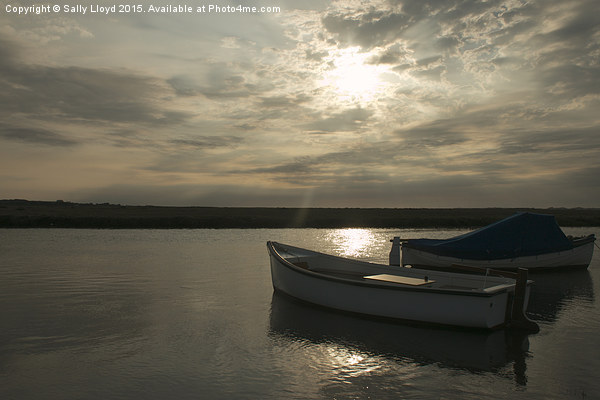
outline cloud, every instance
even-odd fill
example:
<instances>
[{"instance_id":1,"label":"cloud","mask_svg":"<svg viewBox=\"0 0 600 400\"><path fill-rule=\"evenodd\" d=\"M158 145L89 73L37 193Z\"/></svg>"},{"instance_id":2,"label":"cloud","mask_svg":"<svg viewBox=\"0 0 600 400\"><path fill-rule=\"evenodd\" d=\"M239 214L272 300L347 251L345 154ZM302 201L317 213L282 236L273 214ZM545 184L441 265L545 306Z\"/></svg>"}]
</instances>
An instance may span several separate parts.
<instances>
[{"instance_id":1,"label":"cloud","mask_svg":"<svg viewBox=\"0 0 600 400\"><path fill-rule=\"evenodd\" d=\"M3 79L1 85L3 90L0 96L0 114L30 115L32 119L55 120L91 121L113 123L173 124L182 122L187 116L185 112L170 110L164 105L156 106L156 99L168 96L168 90L159 80L132 73L77 67L58 67L39 65L28 65L13 58L11 63L0 64ZM12 49L0 42L0 54L11 53Z\"/></svg>"},{"instance_id":2,"label":"cloud","mask_svg":"<svg viewBox=\"0 0 600 400\"><path fill-rule=\"evenodd\" d=\"M324 61L322 60L330 54L326 51L314 51L311 49L307 49L306 51L305 49L306 59L313 61L319 62Z\"/></svg>"},{"instance_id":3,"label":"cloud","mask_svg":"<svg viewBox=\"0 0 600 400\"><path fill-rule=\"evenodd\" d=\"M218 62L208 60L204 60L202 70L193 75L177 75L167 80L167 82L175 91L177 95L186 97L191 96L203 96L208 99L217 101L222 100L245 98L253 96L258 96L273 89L273 84L267 79L262 79L256 76L255 70L257 65L251 62L236 63Z\"/></svg>"},{"instance_id":4,"label":"cloud","mask_svg":"<svg viewBox=\"0 0 600 400\"><path fill-rule=\"evenodd\" d=\"M600 71L600 67L596 66L584 66L564 64L562 65L545 69L541 75L540 78L547 95L556 96L558 101L563 102L576 98L591 95L600 96L600 82L598 75Z\"/></svg>"},{"instance_id":5,"label":"cloud","mask_svg":"<svg viewBox=\"0 0 600 400\"><path fill-rule=\"evenodd\" d=\"M254 93L254 87L246 81L242 75L228 72L226 66L214 65L205 77L208 84L198 84L191 79L186 77L175 77L167 81L173 88L179 96L195 96L202 95L211 99L248 97Z\"/></svg>"},{"instance_id":6,"label":"cloud","mask_svg":"<svg viewBox=\"0 0 600 400\"><path fill-rule=\"evenodd\" d=\"M396 132L403 138L402 145L415 151L422 151L428 148L436 148L453 145L462 144L469 140L465 134L454 130L448 126L450 121L446 120L440 120L420 126Z\"/></svg>"},{"instance_id":7,"label":"cloud","mask_svg":"<svg viewBox=\"0 0 600 400\"><path fill-rule=\"evenodd\" d=\"M13 41L7 39L0 34L0 68L5 69L14 68L13 60L17 59L20 55L20 49L18 45Z\"/></svg>"},{"instance_id":8,"label":"cloud","mask_svg":"<svg viewBox=\"0 0 600 400\"><path fill-rule=\"evenodd\" d=\"M293 95L284 95L272 96L260 97L260 108L294 108L310 100L310 98L304 94L297 94Z\"/></svg>"},{"instance_id":9,"label":"cloud","mask_svg":"<svg viewBox=\"0 0 600 400\"><path fill-rule=\"evenodd\" d=\"M201 185L189 184L150 185L133 183L127 184L110 185L87 190L82 190L71 193L71 197L80 202L105 202L135 205L153 205L157 204L175 206L181 206L193 204L201 204L207 206L275 206L279 204L287 204L299 206L299 197L302 193L303 189L276 189L268 187L220 184L216 185L210 184Z\"/></svg>"},{"instance_id":10,"label":"cloud","mask_svg":"<svg viewBox=\"0 0 600 400\"><path fill-rule=\"evenodd\" d=\"M344 46L358 45L365 49L369 49L389 43L400 37L403 32L410 24L410 17L406 14L389 10L380 10L373 7L365 10L347 10L331 11L322 18L322 22L324 27L329 33L333 34L336 40Z\"/></svg>"},{"instance_id":11,"label":"cloud","mask_svg":"<svg viewBox=\"0 0 600 400\"><path fill-rule=\"evenodd\" d=\"M319 166L311 157L299 157L293 161L286 163L273 166L250 169L251 170L237 170L231 172L249 174L271 174L287 176L296 176L300 175L304 176L307 174L316 172Z\"/></svg>"},{"instance_id":12,"label":"cloud","mask_svg":"<svg viewBox=\"0 0 600 400\"><path fill-rule=\"evenodd\" d=\"M229 148L238 146L243 139L237 136L194 136L193 138L183 139L173 139L168 142L178 144L194 148L205 149L214 149L218 148L225 147Z\"/></svg>"},{"instance_id":13,"label":"cloud","mask_svg":"<svg viewBox=\"0 0 600 400\"><path fill-rule=\"evenodd\" d=\"M403 63L409 62L410 53L404 46L399 43L395 43L376 55L368 59L367 62L374 65L385 64L397 65Z\"/></svg>"},{"instance_id":14,"label":"cloud","mask_svg":"<svg viewBox=\"0 0 600 400\"><path fill-rule=\"evenodd\" d=\"M44 129L28 128L4 126L0 125L0 137L10 140L38 144L53 146L72 146L78 144L77 141L51 131Z\"/></svg>"},{"instance_id":15,"label":"cloud","mask_svg":"<svg viewBox=\"0 0 600 400\"><path fill-rule=\"evenodd\" d=\"M319 155L298 157L290 161L270 166L231 171L231 173L253 175L266 175L271 180L298 187L319 187L325 185L341 185L350 191L354 184L361 182L383 183L389 180L389 171L381 172L379 168L388 166L391 160L397 161L397 166L401 166L403 161L399 160L404 152L401 147L395 147L391 142L370 144L359 146L355 145L349 149L334 151ZM340 183L344 181L344 186Z\"/></svg>"},{"instance_id":16,"label":"cloud","mask_svg":"<svg viewBox=\"0 0 600 400\"><path fill-rule=\"evenodd\" d=\"M533 179L526 178L501 181L481 175L471 175L460 173L434 175L414 180L410 175L398 177L376 175L372 176L369 172L323 181L321 186L314 187L309 184L292 187L280 185L273 186L253 185L189 185L149 186L134 184L103 187L91 192L74 193L72 197L79 201L106 201L114 203L139 204L149 204L148 199L152 199L151 204L179 205L200 204L210 206L286 206L293 207L306 206L303 199L310 193L311 201L309 206L332 207L446 207L450 204L456 207L478 207L501 204L506 207L529 207L532 203L539 207L584 206L594 206L593 197L600 195L600 187L598 183L589 184L600 170L596 167L574 172L561 173ZM556 188L561 188L565 195L558 196Z\"/></svg>"},{"instance_id":17,"label":"cloud","mask_svg":"<svg viewBox=\"0 0 600 400\"><path fill-rule=\"evenodd\" d=\"M303 128L310 133L321 134L340 132L354 131L360 128L372 115L372 111L358 107L333 114L333 115L320 118L314 122L303 125Z\"/></svg>"}]
</instances>

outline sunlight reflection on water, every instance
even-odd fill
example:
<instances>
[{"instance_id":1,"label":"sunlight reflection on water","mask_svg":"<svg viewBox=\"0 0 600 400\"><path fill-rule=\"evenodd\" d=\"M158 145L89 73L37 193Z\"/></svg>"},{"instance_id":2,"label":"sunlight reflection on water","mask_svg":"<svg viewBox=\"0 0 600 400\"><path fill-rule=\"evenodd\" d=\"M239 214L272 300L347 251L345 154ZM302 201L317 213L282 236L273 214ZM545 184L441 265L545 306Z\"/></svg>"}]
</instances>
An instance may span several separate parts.
<instances>
[{"instance_id":1,"label":"sunlight reflection on water","mask_svg":"<svg viewBox=\"0 0 600 400\"><path fill-rule=\"evenodd\" d=\"M327 343L322 346L319 353L315 354L315 362L333 373L332 379L344 382L350 382L350 378L354 378L366 374L370 374L381 367L381 361L378 357L374 357L351 347L337 346L332 343Z\"/></svg>"},{"instance_id":2,"label":"sunlight reflection on water","mask_svg":"<svg viewBox=\"0 0 600 400\"><path fill-rule=\"evenodd\" d=\"M328 233L327 238L329 240L337 245L336 251L342 256L347 257L352 257L357 258L366 256L372 253L373 247L379 241L371 229L348 228L350 229L336 229Z\"/></svg>"}]
</instances>

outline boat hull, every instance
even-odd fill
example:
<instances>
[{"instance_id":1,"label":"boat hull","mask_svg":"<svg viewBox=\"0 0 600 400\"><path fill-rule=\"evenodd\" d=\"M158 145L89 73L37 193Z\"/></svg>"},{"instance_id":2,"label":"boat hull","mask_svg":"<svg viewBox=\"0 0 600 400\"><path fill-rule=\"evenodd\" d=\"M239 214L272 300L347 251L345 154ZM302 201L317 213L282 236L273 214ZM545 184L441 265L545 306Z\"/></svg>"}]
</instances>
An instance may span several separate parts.
<instances>
[{"instance_id":1,"label":"boat hull","mask_svg":"<svg viewBox=\"0 0 600 400\"><path fill-rule=\"evenodd\" d=\"M502 259L482 260L477 260L437 255L433 253L409 247L403 244L401 251L401 266L409 265L417 268L436 269L450 269L455 265L474 266L484 268L489 268L499 270L515 270L518 268L525 268L531 271L536 271L562 269L586 269L590 263L593 253L594 242L590 241L572 249L556 252L531 256Z\"/></svg>"},{"instance_id":2,"label":"boat hull","mask_svg":"<svg viewBox=\"0 0 600 400\"><path fill-rule=\"evenodd\" d=\"M512 298L511 290L504 290L493 293L476 293L434 290L388 285L380 285L364 282L333 278L298 267L283 258L270 245L269 250L272 281L275 290L306 302L333 309L375 317L388 318L421 323L457 326L472 328L494 329L506 325Z\"/></svg>"}]
</instances>

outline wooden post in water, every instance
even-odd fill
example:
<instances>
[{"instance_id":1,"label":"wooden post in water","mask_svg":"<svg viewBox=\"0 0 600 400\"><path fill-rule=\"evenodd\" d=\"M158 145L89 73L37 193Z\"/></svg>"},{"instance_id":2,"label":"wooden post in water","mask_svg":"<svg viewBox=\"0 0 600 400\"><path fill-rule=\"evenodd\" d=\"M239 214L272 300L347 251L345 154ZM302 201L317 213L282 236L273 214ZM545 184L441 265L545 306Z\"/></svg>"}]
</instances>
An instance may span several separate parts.
<instances>
[{"instance_id":1,"label":"wooden post in water","mask_svg":"<svg viewBox=\"0 0 600 400\"><path fill-rule=\"evenodd\" d=\"M401 264L400 258L400 253L401 241L400 237L395 237L389 242L393 242L391 250L389 254L389 265L392 266L400 266Z\"/></svg>"},{"instance_id":2,"label":"wooden post in water","mask_svg":"<svg viewBox=\"0 0 600 400\"><path fill-rule=\"evenodd\" d=\"M528 270L524 268L518 268L512 310L512 320L510 324L512 327L529 331L536 333L540 331L538 324L528 318L524 311L524 306L526 298L528 275Z\"/></svg>"}]
</instances>

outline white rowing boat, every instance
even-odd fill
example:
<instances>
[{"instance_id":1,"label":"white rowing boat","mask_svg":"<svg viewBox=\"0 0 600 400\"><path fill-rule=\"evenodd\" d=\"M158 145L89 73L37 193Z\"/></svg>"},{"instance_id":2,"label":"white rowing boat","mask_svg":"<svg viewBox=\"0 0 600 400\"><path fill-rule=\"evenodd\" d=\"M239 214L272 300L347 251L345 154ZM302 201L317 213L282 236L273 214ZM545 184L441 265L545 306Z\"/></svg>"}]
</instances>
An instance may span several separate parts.
<instances>
[{"instance_id":1,"label":"white rowing boat","mask_svg":"<svg viewBox=\"0 0 600 400\"><path fill-rule=\"evenodd\" d=\"M378 317L426 323L474 328L493 329L509 325L536 331L538 326L524 315L528 301L531 282L527 280L527 270L520 270L520 279L492 276L485 276L438 271L432 271L390 266L343 258L274 242L267 242L273 286L275 290L306 302L342 311Z\"/></svg>"}]
</instances>

